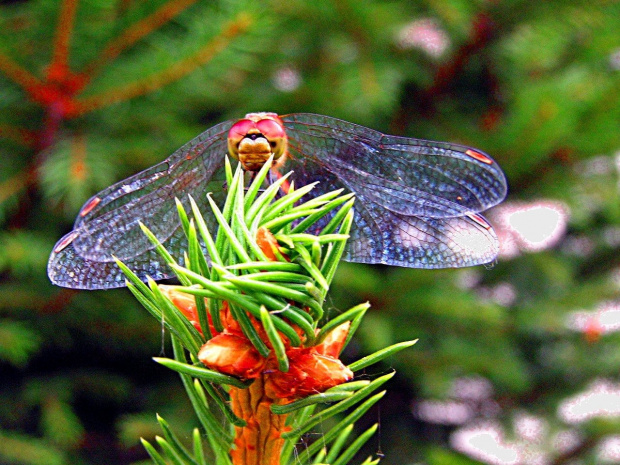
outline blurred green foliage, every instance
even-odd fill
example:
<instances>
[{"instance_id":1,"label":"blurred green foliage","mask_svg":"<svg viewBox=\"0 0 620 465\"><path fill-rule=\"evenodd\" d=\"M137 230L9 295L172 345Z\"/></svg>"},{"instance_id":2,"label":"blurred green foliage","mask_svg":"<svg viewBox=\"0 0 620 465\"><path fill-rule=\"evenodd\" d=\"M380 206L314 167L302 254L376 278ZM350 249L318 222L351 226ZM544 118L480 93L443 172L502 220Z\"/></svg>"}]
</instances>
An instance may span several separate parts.
<instances>
[{"instance_id":1,"label":"blurred green foliage","mask_svg":"<svg viewBox=\"0 0 620 465\"><path fill-rule=\"evenodd\" d=\"M620 101L620 4L612 1L557 0L552 2L440 0L431 2L318 0L312 2L223 0L216 2L184 0L24 0L0 5L0 220L0 463L21 464L137 463L147 457L137 438L156 435L155 411L189 433L196 422L174 374L150 361L162 348L161 330L124 290L81 293L55 288L46 279L45 264L54 242L68 230L81 204L100 189L156 162L211 125L252 111L313 112L339 117L389 133L462 143L486 150L502 165L510 182L509 202L557 201L568 214L568 227L556 244L544 251L522 251L489 269L431 271L377 268L344 264L333 287L332 307L342 310L365 298L373 304L351 358L397 341L420 338L419 344L389 362L400 371L380 409L381 443L372 446L385 452L384 463L470 464L488 462L464 455L454 440L456 429L492 421L504 427L506 438L522 449L542 453L549 463L605 463L599 444L620 431L618 416L572 424L557 413L561 403L599 379L620 381L619 332L607 332L599 317L620 300L620 205L619 199ZM470 412L466 419L445 421L421 413L420 407L442 399L460 403ZM526 414L544 423L542 438L527 440L517 425ZM459 387L467 384L486 388L484 398L459 394ZM574 311L592 312L584 325L570 325ZM576 438L566 447L557 446L560 433ZM501 206L491 216L501 228Z\"/></svg>"}]
</instances>

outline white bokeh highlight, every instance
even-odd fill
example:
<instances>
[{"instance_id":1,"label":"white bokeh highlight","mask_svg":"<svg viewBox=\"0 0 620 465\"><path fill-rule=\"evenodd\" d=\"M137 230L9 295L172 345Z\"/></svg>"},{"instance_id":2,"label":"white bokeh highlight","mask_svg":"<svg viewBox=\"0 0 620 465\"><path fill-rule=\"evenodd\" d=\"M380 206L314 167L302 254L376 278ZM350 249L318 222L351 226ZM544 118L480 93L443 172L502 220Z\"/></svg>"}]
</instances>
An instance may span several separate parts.
<instances>
[{"instance_id":1,"label":"white bokeh highlight","mask_svg":"<svg viewBox=\"0 0 620 465\"><path fill-rule=\"evenodd\" d=\"M425 18L410 22L400 29L397 34L396 41L397 45L403 49L418 49L424 52L432 58L438 58L442 56L450 45L450 40L447 34L434 19Z\"/></svg>"},{"instance_id":2,"label":"white bokeh highlight","mask_svg":"<svg viewBox=\"0 0 620 465\"><path fill-rule=\"evenodd\" d=\"M555 246L565 235L569 216L569 209L563 202L549 200L539 200L531 202L507 202L493 209L489 214L491 221L494 225L500 242L500 257L507 258L513 258L524 252L538 252Z\"/></svg>"},{"instance_id":3,"label":"white bokeh highlight","mask_svg":"<svg viewBox=\"0 0 620 465\"><path fill-rule=\"evenodd\" d=\"M575 424L582 423L589 420L602 417L613 418L620 417L620 384L615 384L608 380L597 380L590 385L586 391L570 398L561 403L558 410L558 416L565 422L569 424Z\"/></svg>"}]
</instances>

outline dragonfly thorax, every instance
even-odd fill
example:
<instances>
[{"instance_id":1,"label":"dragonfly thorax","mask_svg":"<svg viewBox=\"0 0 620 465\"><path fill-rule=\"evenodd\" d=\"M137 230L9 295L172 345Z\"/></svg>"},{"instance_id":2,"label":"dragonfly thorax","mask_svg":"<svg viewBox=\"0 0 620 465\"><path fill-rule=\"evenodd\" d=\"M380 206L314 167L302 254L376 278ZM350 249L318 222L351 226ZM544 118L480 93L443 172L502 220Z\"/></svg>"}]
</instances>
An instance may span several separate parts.
<instances>
[{"instance_id":1,"label":"dragonfly thorax","mask_svg":"<svg viewBox=\"0 0 620 465\"><path fill-rule=\"evenodd\" d=\"M245 170L257 172L272 155L275 160L283 159L287 148L287 137L281 119L274 113L249 113L245 118L238 121L231 127L228 136L228 145L229 153L233 158L238 159Z\"/></svg>"}]
</instances>

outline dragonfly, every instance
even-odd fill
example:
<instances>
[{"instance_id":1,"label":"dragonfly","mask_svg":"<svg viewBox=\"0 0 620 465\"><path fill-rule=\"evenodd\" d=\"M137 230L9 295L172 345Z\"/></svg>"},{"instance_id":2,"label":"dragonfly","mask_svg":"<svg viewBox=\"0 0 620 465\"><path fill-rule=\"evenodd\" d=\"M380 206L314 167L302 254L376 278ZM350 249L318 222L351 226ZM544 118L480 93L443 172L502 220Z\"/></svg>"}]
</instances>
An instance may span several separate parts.
<instances>
[{"instance_id":1,"label":"dragonfly","mask_svg":"<svg viewBox=\"0 0 620 465\"><path fill-rule=\"evenodd\" d=\"M280 116L274 113L249 113L245 118L221 123L205 131L159 163L103 190L88 200L80 210L72 230L57 242L48 261L48 276L55 285L77 289L107 289L125 286L125 277L114 261L116 256L141 278L158 280L171 277L172 273L140 228L140 222L145 224L174 256L181 256L188 246L177 212L175 197L187 206L188 193L207 211L207 192L221 205L225 198L225 156L230 155L248 172L256 171L273 155L278 173L291 171L296 187L319 181L309 195L316 196L341 188L356 195L354 220L344 257L345 261L428 269L461 267L492 263L496 258L500 246L492 225L479 213L503 201L507 190L506 178L497 163L486 153L464 145L388 135L368 128L327 116L301 113Z\"/></svg>"}]
</instances>

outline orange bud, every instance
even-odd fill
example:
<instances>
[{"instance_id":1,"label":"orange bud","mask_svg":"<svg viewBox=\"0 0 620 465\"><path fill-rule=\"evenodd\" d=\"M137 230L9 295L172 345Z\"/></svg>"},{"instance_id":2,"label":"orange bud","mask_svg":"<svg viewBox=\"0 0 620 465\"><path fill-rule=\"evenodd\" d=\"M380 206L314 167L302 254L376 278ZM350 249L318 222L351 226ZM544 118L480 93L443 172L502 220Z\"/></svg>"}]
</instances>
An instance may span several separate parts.
<instances>
[{"instance_id":1,"label":"orange bud","mask_svg":"<svg viewBox=\"0 0 620 465\"><path fill-rule=\"evenodd\" d=\"M202 334L202 330L200 326L197 314L195 298L194 296L180 292L172 286L162 285L158 285L160 290L186 317L195 328ZM214 328L211 328L213 333Z\"/></svg>"},{"instance_id":2,"label":"orange bud","mask_svg":"<svg viewBox=\"0 0 620 465\"><path fill-rule=\"evenodd\" d=\"M223 301L220 311L220 318L222 325L224 329L223 332L236 334L241 336L243 333L239 324L234 318L231 312L227 301ZM213 334L217 334L215 331Z\"/></svg>"},{"instance_id":3,"label":"orange bud","mask_svg":"<svg viewBox=\"0 0 620 465\"><path fill-rule=\"evenodd\" d=\"M276 370L269 375L270 387L278 398L300 398L323 391L353 378L353 372L340 361L338 357L342 349L350 328L350 322L345 322L329 333L324 342L316 346L302 349L292 348L286 351L290 361L289 370L286 374Z\"/></svg>"},{"instance_id":4,"label":"orange bud","mask_svg":"<svg viewBox=\"0 0 620 465\"><path fill-rule=\"evenodd\" d=\"M286 373L276 371L270 374L269 379L276 396L283 398L300 398L324 391L329 388L343 383L353 378L353 372L336 358L319 354L313 351L309 352L304 351L299 356L290 360L290 370Z\"/></svg>"},{"instance_id":5,"label":"orange bud","mask_svg":"<svg viewBox=\"0 0 620 465\"><path fill-rule=\"evenodd\" d=\"M241 336L233 334L226 334L222 333L212 338L203 345L198 354L199 360L209 368L222 373L246 379L255 378L261 373L266 361L259 353L245 336Z\"/></svg>"},{"instance_id":6,"label":"orange bud","mask_svg":"<svg viewBox=\"0 0 620 465\"><path fill-rule=\"evenodd\" d=\"M275 237L267 228L262 227L258 229L256 239L257 244L266 256L270 261L277 261L278 259L275 252L276 250L280 251L280 247ZM281 254L285 257L287 255Z\"/></svg>"},{"instance_id":7,"label":"orange bud","mask_svg":"<svg viewBox=\"0 0 620 465\"><path fill-rule=\"evenodd\" d=\"M340 355L349 332L351 322L347 321L337 327L328 334L323 342L315 347L318 353L336 358Z\"/></svg>"}]
</instances>

